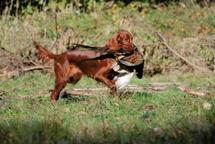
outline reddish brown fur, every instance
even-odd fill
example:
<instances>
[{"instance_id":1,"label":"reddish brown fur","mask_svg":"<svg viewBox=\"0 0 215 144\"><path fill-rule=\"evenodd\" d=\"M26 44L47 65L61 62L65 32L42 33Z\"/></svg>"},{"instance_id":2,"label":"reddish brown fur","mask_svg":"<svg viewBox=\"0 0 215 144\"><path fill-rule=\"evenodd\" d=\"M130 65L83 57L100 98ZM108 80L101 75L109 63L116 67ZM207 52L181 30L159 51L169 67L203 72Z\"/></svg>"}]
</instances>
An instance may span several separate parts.
<instances>
[{"instance_id":1,"label":"reddish brown fur","mask_svg":"<svg viewBox=\"0 0 215 144\"><path fill-rule=\"evenodd\" d=\"M129 32L125 30L122 30L117 33L111 38L106 42L105 47L107 47L109 51L113 52L117 52L118 51L122 48L125 52L129 52L133 51L133 44L132 42L133 38L131 34L130 32L129 34Z\"/></svg>"},{"instance_id":2,"label":"reddish brown fur","mask_svg":"<svg viewBox=\"0 0 215 144\"><path fill-rule=\"evenodd\" d=\"M109 77L107 76L111 75L112 70L111 67L114 59L108 58L100 60L89 60L94 57L98 57L102 53L90 50L81 51L79 50L69 50L61 54L57 55L55 55L51 53L46 49L34 41L33 43L36 48L38 51L38 57L44 61L46 61L52 59L54 60L55 83L55 85L54 89L51 94L51 100L54 101L58 100L61 90L65 87L67 83L72 83L74 84L78 82L82 76L82 75L86 75L98 81L102 82L109 87L112 91L116 91L115 81L107 78Z\"/></svg>"},{"instance_id":3,"label":"reddish brown fur","mask_svg":"<svg viewBox=\"0 0 215 144\"><path fill-rule=\"evenodd\" d=\"M133 39L132 34L125 30L121 30L118 32L112 37L108 40L104 46L90 46L79 44L74 44L72 48L70 49L73 49L79 47L91 49L102 49L104 51L111 53L124 52L128 53L133 52L134 48L134 45L132 41Z\"/></svg>"},{"instance_id":4,"label":"reddish brown fur","mask_svg":"<svg viewBox=\"0 0 215 144\"><path fill-rule=\"evenodd\" d=\"M108 51L113 53L119 51L121 49L122 49L126 52L132 52L133 50L133 45L132 40L133 42L133 37L131 33L125 30L121 30L118 32L106 42L105 46L104 46Z\"/></svg>"},{"instance_id":5,"label":"reddish brown fur","mask_svg":"<svg viewBox=\"0 0 215 144\"><path fill-rule=\"evenodd\" d=\"M68 50L62 54L56 55L53 54L36 42L34 41L33 43L37 50L38 50L37 54L38 58L42 59L43 61L47 61L53 58L54 62L55 81L55 85L54 89L51 94L51 100L54 101L58 100L61 90L65 87L67 83L76 83L81 79L82 75L86 75L98 81L102 82L109 87L112 91L116 91L115 81L108 78L113 73L112 69L113 59L109 58L107 58L99 60L94 59L94 61L92 58L98 57L103 53L98 51L88 50L83 51L79 50ZM110 52L114 52L112 53L119 51L122 47L125 52L130 52L133 50L132 35L128 32L124 30L121 30L111 38L108 40L104 47Z\"/></svg>"}]
</instances>

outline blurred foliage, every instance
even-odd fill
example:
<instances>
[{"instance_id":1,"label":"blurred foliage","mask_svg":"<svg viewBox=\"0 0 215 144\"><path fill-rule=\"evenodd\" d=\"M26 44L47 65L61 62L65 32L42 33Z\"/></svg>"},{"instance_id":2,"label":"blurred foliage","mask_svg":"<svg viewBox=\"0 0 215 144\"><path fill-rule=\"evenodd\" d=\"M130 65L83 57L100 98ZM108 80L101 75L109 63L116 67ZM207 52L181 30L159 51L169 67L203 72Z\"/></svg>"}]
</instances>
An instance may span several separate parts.
<instances>
[{"instance_id":1,"label":"blurred foliage","mask_svg":"<svg viewBox=\"0 0 215 144\"><path fill-rule=\"evenodd\" d=\"M22 54L35 49L29 46L31 43L31 37L39 41L49 48L59 35L58 44L52 48L53 53L58 46L59 52L63 52L66 48L68 42L73 43L78 43L101 46L117 31L120 29L125 29L131 32L134 37L134 42L139 48L145 52L145 73L152 75L161 73L184 72L193 71L193 69L176 56L174 55L165 47L160 46L158 37L153 32L159 32L165 36L169 44L190 61L197 65L213 71L215 70L215 45L214 41L215 25L214 6L208 7L200 7L198 4L182 6L181 4L172 4L165 7L163 4L157 5L153 8L149 3L145 3L138 1L130 3L125 6L120 6L123 4L112 3L104 1L100 3L91 3L86 10L81 11L79 8L70 6L74 1L65 6L64 2L59 3L51 2L48 3L41 12L30 7L25 11L26 15L16 17L5 15L1 15L0 26L0 34L1 46L12 52ZM55 14L54 9L58 6L59 10L56 15L57 17L58 30L56 32Z\"/></svg>"},{"instance_id":2,"label":"blurred foliage","mask_svg":"<svg viewBox=\"0 0 215 144\"><path fill-rule=\"evenodd\" d=\"M156 7L156 5L161 4L167 5L181 2L185 4L190 4L197 3L201 5L202 6L207 6L215 0L188 0L190 1L184 0L29 0L1 0L0 3L0 15L5 14L13 15L26 14L32 14L35 10L39 11L46 10L50 10L57 7L60 8L71 7L71 8L82 12L86 12L93 11L96 6L94 6L98 3L99 4L104 4L109 5L109 7L113 6L115 4L119 6L123 6L128 5L133 2L138 2L144 4L148 4L153 7Z\"/></svg>"}]
</instances>

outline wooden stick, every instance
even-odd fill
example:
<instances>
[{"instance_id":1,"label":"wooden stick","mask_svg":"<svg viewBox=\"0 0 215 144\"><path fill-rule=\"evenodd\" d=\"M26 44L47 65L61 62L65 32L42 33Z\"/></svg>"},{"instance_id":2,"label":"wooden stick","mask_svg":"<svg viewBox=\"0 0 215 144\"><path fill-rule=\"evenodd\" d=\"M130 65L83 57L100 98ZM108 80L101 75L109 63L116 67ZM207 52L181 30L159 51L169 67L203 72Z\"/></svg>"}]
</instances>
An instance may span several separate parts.
<instances>
[{"instance_id":1,"label":"wooden stick","mask_svg":"<svg viewBox=\"0 0 215 144\"><path fill-rule=\"evenodd\" d=\"M2 78L6 77L6 79L9 79L15 76L17 76L23 73L31 71L40 70L50 69L52 67L48 66L43 66L37 65L39 66L25 67L22 69L18 69L11 71L1 74L0 73L0 78Z\"/></svg>"},{"instance_id":2,"label":"wooden stick","mask_svg":"<svg viewBox=\"0 0 215 144\"><path fill-rule=\"evenodd\" d=\"M199 67L199 66L196 65L191 62L185 58L177 52L170 46L169 45L167 42L167 41L164 36L163 36L158 32L156 32L156 33L160 39L160 42L161 40L163 44L173 53L185 62L193 68L203 72L207 72L207 70Z\"/></svg>"},{"instance_id":3,"label":"wooden stick","mask_svg":"<svg viewBox=\"0 0 215 144\"><path fill-rule=\"evenodd\" d=\"M59 39L59 35L58 24L57 20L58 18L57 14L58 8L56 6L55 11L55 18L54 16L55 24L55 28L57 36L56 41L60 40ZM58 54L58 49L59 45L57 45L56 48L56 54Z\"/></svg>"},{"instance_id":4,"label":"wooden stick","mask_svg":"<svg viewBox=\"0 0 215 144\"><path fill-rule=\"evenodd\" d=\"M59 45L59 40L60 36L59 31L58 21L57 23L58 16L57 15L58 9L56 6L54 14L54 18L55 30L57 35L54 41L49 48L52 49L55 47L56 49L55 48L56 54L58 54L59 47L58 49Z\"/></svg>"},{"instance_id":5,"label":"wooden stick","mask_svg":"<svg viewBox=\"0 0 215 144\"><path fill-rule=\"evenodd\" d=\"M166 90L169 86L174 85L180 90L183 92L196 97L202 97L207 96L208 93L200 92L198 92L189 88L186 87L181 84L177 83L153 83L149 85L154 85L158 84L160 85L164 85L164 87L160 88L154 87L153 89L153 86L146 87L134 85L128 85L126 89L122 90L124 91L118 94L122 95L136 92L144 92L153 93L162 91ZM99 95L103 95L109 93L109 89L106 87L101 87L97 88L93 87L95 88L76 88L69 90L68 89L63 91L61 95L64 96L88 96ZM10 97L2 97L2 98L7 100L14 99L32 99L45 96L46 97L50 96L46 94L46 92L38 92L41 94L37 94L32 96L19 96L14 98ZM6 91L0 90L0 96L3 96Z\"/></svg>"},{"instance_id":6,"label":"wooden stick","mask_svg":"<svg viewBox=\"0 0 215 144\"><path fill-rule=\"evenodd\" d=\"M182 92L195 96L202 97L206 96L207 93L202 92L198 92L184 86L177 86L179 90L180 89Z\"/></svg>"},{"instance_id":7,"label":"wooden stick","mask_svg":"<svg viewBox=\"0 0 215 144\"><path fill-rule=\"evenodd\" d=\"M39 66L26 67L19 72L25 72L37 70L43 70L52 68L49 66L43 66L37 65Z\"/></svg>"},{"instance_id":8,"label":"wooden stick","mask_svg":"<svg viewBox=\"0 0 215 144\"><path fill-rule=\"evenodd\" d=\"M101 87L97 88L75 88L71 90L65 90L65 93L64 94L74 95L81 96L79 95L84 96L89 96L96 95L100 94L99 95L107 93L109 93L109 89L106 87ZM126 88L121 91L119 89L119 94L123 94L137 92L146 92L144 91L151 92L157 92L166 90L167 87L166 86L164 87L151 87L153 86L147 87L143 87L135 85L130 85L126 87Z\"/></svg>"},{"instance_id":9,"label":"wooden stick","mask_svg":"<svg viewBox=\"0 0 215 144\"><path fill-rule=\"evenodd\" d=\"M131 85L127 86L128 87L124 89L124 93L135 92L157 92L166 90L170 85L176 85L177 88L183 92L194 96L198 96L202 97L207 95L207 93L201 92L196 91L186 87L178 83L166 83L168 84L163 84L163 86L155 86L143 87L135 85ZM98 88L77 88L70 90L66 90L66 93L72 95L76 95L89 96L98 94L107 93L109 89L105 87L102 87ZM151 85L153 85L152 83Z\"/></svg>"}]
</instances>

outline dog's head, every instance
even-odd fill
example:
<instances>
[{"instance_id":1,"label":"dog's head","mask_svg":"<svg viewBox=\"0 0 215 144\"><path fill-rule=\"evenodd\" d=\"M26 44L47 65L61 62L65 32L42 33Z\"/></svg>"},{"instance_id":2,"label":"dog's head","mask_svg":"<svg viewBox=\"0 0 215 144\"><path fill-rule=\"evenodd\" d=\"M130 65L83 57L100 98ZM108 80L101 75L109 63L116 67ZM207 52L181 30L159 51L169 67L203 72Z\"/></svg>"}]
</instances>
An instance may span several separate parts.
<instances>
[{"instance_id":1,"label":"dog's head","mask_svg":"<svg viewBox=\"0 0 215 144\"><path fill-rule=\"evenodd\" d=\"M121 49L126 52L129 52L133 50L133 37L131 33L125 30L121 30L118 32L111 38L107 41L106 46L111 52L115 52L120 50Z\"/></svg>"}]
</instances>

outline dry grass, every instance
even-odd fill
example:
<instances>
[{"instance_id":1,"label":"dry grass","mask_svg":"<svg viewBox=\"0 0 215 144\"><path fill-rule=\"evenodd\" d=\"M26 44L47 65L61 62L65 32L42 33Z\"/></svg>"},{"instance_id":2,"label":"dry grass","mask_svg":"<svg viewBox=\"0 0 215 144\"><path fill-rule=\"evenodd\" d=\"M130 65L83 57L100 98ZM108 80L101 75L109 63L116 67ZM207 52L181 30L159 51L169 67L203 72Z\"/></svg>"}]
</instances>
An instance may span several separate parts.
<instances>
[{"instance_id":1,"label":"dry grass","mask_svg":"<svg viewBox=\"0 0 215 144\"><path fill-rule=\"evenodd\" d=\"M164 91L159 93L151 93L147 92L130 94L123 97L111 97L108 93L101 96L97 95L90 97L73 97L69 99L60 99L57 105L54 106L49 103L48 90L52 89L54 81L47 73L29 73L0 83L0 139L1 143L214 143L214 137L215 111L214 88L215 83L214 76L214 35L215 31L214 20L214 7L208 8L202 8L196 5L189 7L184 7L172 5L163 8L151 9L147 6L143 6L143 11L139 12L135 7L135 3L129 5L125 8L114 6L106 11L97 11L97 14L93 13L88 14L84 13L78 13L69 9L64 9L58 13L57 24L58 22L57 34L54 14L50 11L35 13L21 17L2 17L0 21L0 46L13 53L8 56L8 53L1 49L0 54L0 67L2 71L7 66L14 68L21 66L29 66L37 62L34 56L34 49L32 45L32 38L40 42L55 53L58 48L58 52L64 51L67 45L70 36L70 42L77 42L92 45L102 45L114 33L120 29L127 29L133 33L135 44L145 52L145 72L152 75L157 74L168 74L166 75L156 75L152 77L145 76L142 80L133 79L132 83L144 87L156 82L162 82L167 83L177 81L197 91L210 92L206 97L194 97L188 94L182 92L175 86L171 86ZM198 66L205 68L210 69L210 74L195 72L186 64L173 54L165 47L159 44L159 38L153 33L158 31L166 37L170 46L180 54L187 59ZM75 87L82 87L97 86L94 80L84 78Z\"/></svg>"},{"instance_id":2,"label":"dry grass","mask_svg":"<svg viewBox=\"0 0 215 144\"><path fill-rule=\"evenodd\" d=\"M214 55L214 23L215 19L213 14L214 10L213 7L209 8L201 8L197 5L187 8L176 6L171 6L161 9L159 8L155 10L145 7L143 11L138 12L132 4L127 6L130 10L114 6L106 11L101 11L96 14L96 16L92 13L88 14L75 12L70 9L65 9L57 14L57 26L55 22L55 13L51 12L36 12L31 15L27 15L22 17L11 17L5 20L3 16L0 22L1 29L0 30L1 47L6 49L25 59L27 57L34 52L31 39L34 39L40 42L44 45L48 47L51 51L60 53L65 50L68 43L82 43L92 45L103 45L108 38L119 29L126 29L132 32L134 36L134 41L139 48L145 51L145 57L146 63L145 68L145 72L152 75L158 73L184 72L193 71L193 69L172 53L167 49L159 44L159 39L153 32L161 32L167 39L170 46L189 61L200 67L214 71L215 56Z\"/></svg>"}]
</instances>

